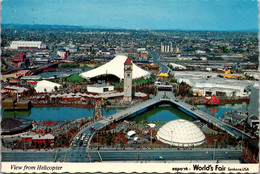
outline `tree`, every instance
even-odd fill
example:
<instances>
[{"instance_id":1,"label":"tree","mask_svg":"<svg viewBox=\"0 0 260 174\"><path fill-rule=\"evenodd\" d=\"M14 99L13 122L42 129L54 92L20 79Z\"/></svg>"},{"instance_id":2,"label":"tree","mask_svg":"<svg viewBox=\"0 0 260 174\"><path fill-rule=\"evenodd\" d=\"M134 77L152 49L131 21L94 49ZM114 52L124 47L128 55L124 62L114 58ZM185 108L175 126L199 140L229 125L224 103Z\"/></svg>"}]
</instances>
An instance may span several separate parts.
<instances>
[{"instance_id":1,"label":"tree","mask_svg":"<svg viewBox=\"0 0 260 174\"><path fill-rule=\"evenodd\" d=\"M120 146L121 148L125 146L124 145L123 141L120 140Z\"/></svg>"},{"instance_id":2,"label":"tree","mask_svg":"<svg viewBox=\"0 0 260 174\"><path fill-rule=\"evenodd\" d=\"M96 54L96 51L93 49L91 52L92 54Z\"/></svg>"},{"instance_id":3,"label":"tree","mask_svg":"<svg viewBox=\"0 0 260 174\"><path fill-rule=\"evenodd\" d=\"M113 140L112 141L113 137L110 131L109 131L106 137L107 140L106 143L109 147L111 145Z\"/></svg>"},{"instance_id":4,"label":"tree","mask_svg":"<svg viewBox=\"0 0 260 174\"><path fill-rule=\"evenodd\" d=\"M32 140L31 146L34 147L35 146L35 142L33 141Z\"/></svg>"},{"instance_id":5,"label":"tree","mask_svg":"<svg viewBox=\"0 0 260 174\"><path fill-rule=\"evenodd\" d=\"M225 53L229 53L231 51L227 48L224 48L223 51Z\"/></svg>"},{"instance_id":6,"label":"tree","mask_svg":"<svg viewBox=\"0 0 260 174\"><path fill-rule=\"evenodd\" d=\"M192 97L193 95L193 91L191 90L190 89L188 93L189 97Z\"/></svg>"},{"instance_id":7,"label":"tree","mask_svg":"<svg viewBox=\"0 0 260 174\"><path fill-rule=\"evenodd\" d=\"M35 90L33 89L35 88L30 87L29 90L28 94L29 93L31 96L33 94Z\"/></svg>"},{"instance_id":8,"label":"tree","mask_svg":"<svg viewBox=\"0 0 260 174\"><path fill-rule=\"evenodd\" d=\"M102 137L100 141L100 142L103 146L104 142L104 138Z\"/></svg>"},{"instance_id":9,"label":"tree","mask_svg":"<svg viewBox=\"0 0 260 174\"><path fill-rule=\"evenodd\" d=\"M27 96L29 94L29 90L25 90L23 93L24 96Z\"/></svg>"},{"instance_id":10,"label":"tree","mask_svg":"<svg viewBox=\"0 0 260 174\"><path fill-rule=\"evenodd\" d=\"M97 142L97 138L96 134L93 138L93 141L94 143Z\"/></svg>"},{"instance_id":11,"label":"tree","mask_svg":"<svg viewBox=\"0 0 260 174\"><path fill-rule=\"evenodd\" d=\"M55 85L54 89L57 93L58 90L58 87L56 86Z\"/></svg>"},{"instance_id":12,"label":"tree","mask_svg":"<svg viewBox=\"0 0 260 174\"><path fill-rule=\"evenodd\" d=\"M89 69L89 66L85 64L84 64L83 68L87 69L88 67Z\"/></svg>"},{"instance_id":13,"label":"tree","mask_svg":"<svg viewBox=\"0 0 260 174\"><path fill-rule=\"evenodd\" d=\"M35 143L36 148L40 147L39 146L38 142Z\"/></svg>"},{"instance_id":14,"label":"tree","mask_svg":"<svg viewBox=\"0 0 260 174\"><path fill-rule=\"evenodd\" d=\"M45 140L45 147L48 148L50 147L50 144L48 140Z\"/></svg>"},{"instance_id":15,"label":"tree","mask_svg":"<svg viewBox=\"0 0 260 174\"><path fill-rule=\"evenodd\" d=\"M212 129L213 128L213 124L209 122L208 125L208 127Z\"/></svg>"},{"instance_id":16,"label":"tree","mask_svg":"<svg viewBox=\"0 0 260 174\"><path fill-rule=\"evenodd\" d=\"M228 144L232 146L235 146L237 143L237 141L235 137L231 136L228 140Z\"/></svg>"},{"instance_id":17,"label":"tree","mask_svg":"<svg viewBox=\"0 0 260 174\"><path fill-rule=\"evenodd\" d=\"M173 78L175 79L171 79L172 84L173 83L177 83L177 79Z\"/></svg>"}]
</instances>

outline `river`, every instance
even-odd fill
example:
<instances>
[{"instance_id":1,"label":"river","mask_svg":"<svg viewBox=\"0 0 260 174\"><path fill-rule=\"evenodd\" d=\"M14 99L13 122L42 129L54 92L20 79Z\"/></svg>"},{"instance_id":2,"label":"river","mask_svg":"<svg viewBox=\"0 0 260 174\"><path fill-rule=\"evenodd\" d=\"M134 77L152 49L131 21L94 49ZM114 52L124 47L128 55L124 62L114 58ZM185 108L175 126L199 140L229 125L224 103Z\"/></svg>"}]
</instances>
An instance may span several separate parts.
<instances>
[{"instance_id":1,"label":"river","mask_svg":"<svg viewBox=\"0 0 260 174\"><path fill-rule=\"evenodd\" d=\"M87 108L67 107L33 107L29 110L19 110L15 111L11 110L5 110L1 111L1 114L3 118L7 118L22 117L32 120L44 120L44 121L48 120L52 120L56 121L61 120L59 121L66 120L71 120L84 117L92 117L94 114L94 109L92 108ZM103 108L103 116L108 116L114 114L120 109L112 108Z\"/></svg>"},{"instance_id":2,"label":"river","mask_svg":"<svg viewBox=\"0 0 260 174\"><path fill-rule=\"evenodd\" d=\"M248 104L244 103L242 104L228 104L216 106L212 106L198 105L197 107L201 110L217 118L223 119L224 118L224 114L226 111L235 110L242 110L247 111L248 109Z\"/></svg>"},{"instance_id":3,"label":"river","mask_svg":"<svg viewBox=\"0 0 260 174\"><path fill-rule=\"evenodd\" d=\"M19 110L15 111L11 110L2 110L1 112L2 118L22 117L33 120L56 120L54 121L61 120L71 120L84 117L92 117L94 114L94 109L92 108L65 107L33 107L29 110ZM192 121L194 119L176 108L169 106L162 106L164 107L159 107L146 112L135 117L130 119L137 122L141 121L150 122L168 122L172 120L179 119L184 119ZM210 106L210 107L202 105L196 106L201 110L208 113L217 118L224 118L224 112L231 110L247 110L248 104L224 104L226 105L214 106ZM123 109L121 108L103 108L103 116L107 117Z\"/></svg>"}]
</instances>

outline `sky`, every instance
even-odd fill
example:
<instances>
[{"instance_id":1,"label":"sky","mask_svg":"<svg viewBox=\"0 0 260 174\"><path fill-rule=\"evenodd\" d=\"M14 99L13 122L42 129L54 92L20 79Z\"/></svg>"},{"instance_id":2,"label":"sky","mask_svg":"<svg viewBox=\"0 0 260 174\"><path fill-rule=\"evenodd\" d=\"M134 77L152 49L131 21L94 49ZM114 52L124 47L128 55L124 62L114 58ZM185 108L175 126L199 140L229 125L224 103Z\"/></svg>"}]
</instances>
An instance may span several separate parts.
<instances>
[{"instance_id":1,"label":"sky","mask_svg":"<svg viewBox=\"0 0 260 174\"><path fill-rule=\"evenodd\" d=\"M88 26L129 29L177 30L200 30L221 31L258 30L258 0L2 0L2 15L1 24L38 24Z\"/></svg>"}]
</instances>

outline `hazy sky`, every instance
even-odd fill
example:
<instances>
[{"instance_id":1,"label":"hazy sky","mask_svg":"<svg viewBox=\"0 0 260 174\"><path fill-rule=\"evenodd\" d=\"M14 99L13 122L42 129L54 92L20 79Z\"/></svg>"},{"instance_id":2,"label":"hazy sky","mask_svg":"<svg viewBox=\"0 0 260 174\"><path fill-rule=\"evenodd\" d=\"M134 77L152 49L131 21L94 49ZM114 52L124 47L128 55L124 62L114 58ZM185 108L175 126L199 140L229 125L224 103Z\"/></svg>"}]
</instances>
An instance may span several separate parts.
<instances>
[{"instance_id":1,"label":"hazy sky","mask_svg":"<svg viewBox=\"0 0 260 174\"><path fill-rule=\"evenodd\" d=\"M101 26L114 28L118 27L128 29L173 29L196 30L223 30L227 31L234 30L239 30L258 29L258 4L257 0L2 0L2 23L29 24L48 24L69 25L92 26Z\"/></svg>"}]
</instances>

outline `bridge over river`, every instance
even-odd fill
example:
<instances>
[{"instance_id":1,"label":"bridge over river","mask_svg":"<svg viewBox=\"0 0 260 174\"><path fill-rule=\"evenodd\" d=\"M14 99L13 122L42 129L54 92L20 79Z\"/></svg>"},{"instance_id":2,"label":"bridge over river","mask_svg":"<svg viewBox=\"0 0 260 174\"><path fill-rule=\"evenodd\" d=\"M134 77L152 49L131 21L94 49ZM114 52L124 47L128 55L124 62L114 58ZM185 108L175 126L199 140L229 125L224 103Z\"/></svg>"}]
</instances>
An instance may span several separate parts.
<instances>
[{"instance_id":1,"label":"bridge over river","mask_svg":"<svg viewBox=\"0 0 260 174\"><path fill-rule=\"evenodd\" d=\"M156 96L151 99L141 103L139 103L130 107L120 111L114 114L109 117L105 117L82 129L78 134L82 133L91 134L93 137L93 133L89 130L92 129L97 130L101 129L107 125L111 124L114 120L117 121L125 119L130 117L134 117L140 114L145 112L150 109L157 107L158 105L166 103L166 104L170 104L182 111L188 115L196 119L203 120L203 121L211 123L221 129L225 131L231 135L236 137L237 138L241 137L246 138L250 138L250 135L249 135L242 131L228 124L223 122L219 119L216 118L207 113L206 113L195 107L186 103L181 100L177 99L172 91L158 91ZM113 119L110 118L112 117Z\"/></svg>"},{"instance_id":2,"label":"bridge over river","mask_svg":"<svg viewBox=\"0 0 260 174\"><path fill-rule=\"evenodd\" d=\"M127 117L133 117L140 114L144 112L150 107L156 107L157 104L164 103L169 103L175 105L179 109L190 116L196 119L205 120L203 121L209 122L230 134L238 138L244 135L244 137L250 137L249 135L242 131L233 127L233 126L229 125L214 117L200 110L193 106L183 102L183 101L179 100L175 97L173 92L169 91L158 91L158 93L154 98L141 103L137 105L135 105L120 112L114 113L116 114L110 115L117 121L118 121Z\"/></svg>"}]
</instances>

